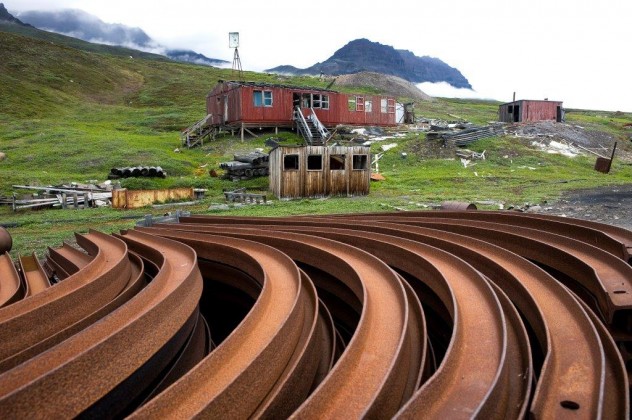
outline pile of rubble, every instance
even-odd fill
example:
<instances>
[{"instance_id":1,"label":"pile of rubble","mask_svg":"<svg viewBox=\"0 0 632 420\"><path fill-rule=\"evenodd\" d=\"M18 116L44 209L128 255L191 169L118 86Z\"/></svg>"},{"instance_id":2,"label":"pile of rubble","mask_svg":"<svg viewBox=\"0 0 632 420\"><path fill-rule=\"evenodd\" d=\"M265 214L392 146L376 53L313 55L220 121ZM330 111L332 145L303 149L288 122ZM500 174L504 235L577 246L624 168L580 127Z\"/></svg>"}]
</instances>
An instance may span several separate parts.
<instances>
[{"instance_id":1,"label":"pile of rubble","mask_svg":"<svg viewBox=\"0 0 632 420\"><path fill-rule=\"evenodd\" d=\"M93 183L89 184L83 184L75 183L44 187L34 186L13 185L13 188L19 190L28 190L33 192L29 194L24 193L20 194L14 192L11 196L0 196L0 205L10 205L14 211L30 208L85 208L111 206L113 184L109 180L97 185Z\"/></svg>"}]
</instances>

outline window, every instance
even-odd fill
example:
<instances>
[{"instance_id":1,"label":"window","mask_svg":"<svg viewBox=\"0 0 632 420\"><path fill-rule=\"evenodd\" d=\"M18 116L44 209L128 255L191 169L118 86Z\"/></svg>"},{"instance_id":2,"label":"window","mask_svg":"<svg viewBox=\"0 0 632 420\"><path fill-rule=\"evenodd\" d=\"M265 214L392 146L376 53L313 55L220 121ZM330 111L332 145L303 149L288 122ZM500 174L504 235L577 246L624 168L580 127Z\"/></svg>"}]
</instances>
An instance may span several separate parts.
<instances>
[{"instance_id":1,"label":"window","mask_svg":"<svg viewBox=\"0 0 632 420\"><path fill-rule=\"evenodd\" d=\"M368 168L368 156L366 155L353 155L353 170L367 170Z\"/></svg>"},{"instance_id":2,"label":"window","mask_svg":"<svg viewBox=\"0 0 632 420\"><path fill-rule=\"evenodd\" d=\"M307 160L307 170L314 171L319 171L323 169L323 156L321 155L308 155Z\"/></svg>"},{"instance_id":3,"label":"window","mask_svg":"<svg viewBox=\"0 0 632 420\"><path fill-rule=\"evenodd\" d=\"M286 171L291 171L300 169L299 168L299 155L297 154L287 154L289 155L284 155L283 166L284 164L283 169Z\"/></svg>"},{"instance_id":4,"label":"window","mask_svg":"<svg viewBox=\"0 0 632 420\"><path fill-rule=\"evenodd\" d=\"M365 104L364 99L364 97L362 97L358 96L357 98L356 96L356 111L360 111L360 112L364 111Z\"/></svg>"},{"instance_id":5,"label":"window","mask_svg":"<svg viewBox=\"0 0 632 420\"><path fill-rule=\"evenodd\" d=\"M327 95L322 95L321 100L321 108L324 109L329 109L329 96Z\"/></svg>"},{"instance_id":6,"label":"window","mask_svg":"<svg viewBox=\"0 0 632 420\"><path fill-rule=\"evenodd\" d=\"M381 113L387 113L388 111L387 103L388 103L386 98L382 98L380 103L381 109Z\"/></svg>"},{"instance_id":7,"label":"window","mask_svg":"<svg viewBox=\"0 0 632 420\"><path fill-rule=\"evenodd\" d=\"M330 170L344 170L345 168L345 155L330 155L330 162L329 164Z\"/></svg>"},{"instance_id":8,"label":"window","mask_svg":"<svg viewBox=\"0 0 632 420\"><path fill-rule=\"evenodd\" d=\"M348 102L348 110L351 111L356 111L356 98L354 97L349 97Z\"/></svg>"},{"instance_id":9,"label":"window","mask_svg":"<svg viewBox=\"0 0 632 420\"><path fill-rule=\"evenodd\" d=\"M509 105L508 108L508 113L512 114L513 112L513 105Z\"/></svg>"},{"instance_id":10,"label":"window","mask_svg":"<svg viewBox=\"0 0 632 420\"><path fill-rule=\"evenodd\" d=\"M387 99L387 109L388 113L395 113L395 100L393 99Z\"/></svg>"},{"instance_id":11,"label":"window","mask_svg":"<svg viewBox=\"0 0 632 420\"><path fill-rule=\"evenodd\" d=\"M254 107L260 107L264 106L267 107L271 107L273 103L272 91L268 91L254 90L253 95Z\"/></svg>"},{"instance_id":12,"label":"window","mask_svg":"<svg viewBox=\"0 0 632 420\"><path fill-rule=\"evenodd\" d=\"M329 109L329 96L327 95L316 94L312 94L312 100L313 108Z\"/></svg>"},{"instance_id":13,"label":"window","mask_svg":"<svg viewBox=\"0 0 632 420\"><path fill-rule=\"evenodd\" d=\"M372 100L366 100L365 103L365 112L372 112Z\"/></svg>"}]
</instances>

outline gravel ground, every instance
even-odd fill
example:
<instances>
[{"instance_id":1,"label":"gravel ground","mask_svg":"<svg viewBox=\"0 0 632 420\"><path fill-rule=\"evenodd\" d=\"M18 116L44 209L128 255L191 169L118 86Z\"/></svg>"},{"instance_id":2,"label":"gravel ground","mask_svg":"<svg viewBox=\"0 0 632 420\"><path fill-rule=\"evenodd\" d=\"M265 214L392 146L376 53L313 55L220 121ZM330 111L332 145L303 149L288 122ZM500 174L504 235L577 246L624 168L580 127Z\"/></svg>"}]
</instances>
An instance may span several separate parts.
<instances>
[{"instance_id":1,"label":"gravel ground","mask_svg":"<svg viewBox=\"0 0 632 420\"><path fill-rule=\"evenodd\" d=\"M566 194L558 201L553 203L549 203L535 211L540 213L565 216L594 221L619 226L632 231L632 184L627 184L623 185L603 187L572 191Z\"/></svg>"}]
</instances>

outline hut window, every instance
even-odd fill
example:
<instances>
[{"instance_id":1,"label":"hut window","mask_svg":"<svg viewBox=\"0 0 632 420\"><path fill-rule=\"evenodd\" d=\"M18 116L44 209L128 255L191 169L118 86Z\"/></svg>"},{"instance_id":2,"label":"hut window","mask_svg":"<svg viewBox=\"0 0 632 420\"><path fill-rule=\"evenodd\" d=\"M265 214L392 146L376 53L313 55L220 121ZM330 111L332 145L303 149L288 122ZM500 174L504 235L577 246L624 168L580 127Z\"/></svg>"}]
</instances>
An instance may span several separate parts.
<instances>
[{"instance_id":1,"label":"hut window","mask_svg":"<svg viewBox=\"0 0 632 420\"><path fill-rule=\"evenodd\" d=\"M286 171L298 170L299 168L299 155L297 154L287 154L289 155L284 155L283 166L284 164L283 169Z\"/></svg>"},{"instance_id":2,"label":"hut window","mask_svg":"<svg viewBox=\"0 0 632 420\"><path fill-rule=\"evenodd\" d=\"M272 91L268 91L254 90L253 92L254 106L259 107L265 106L266 107L271 107L273 102Z\"/></svg>"},{"instance_id":3,"label":"hut window","mask_svg":"<svg viewBox=\"0 0 632 420\"><path fill-rule=\"evenodd\" d=\"M368 169L368 156L366 155L353 155L353 170L364 170Z\"/></svg>"},{"instance_id":4,"label":"hut window","mask_svg":"<svg viewBox=\"0 0 632 420\"><path fill-rule=\"evenodd\" d=\"M321 108L324 109L329 109L329 96L327 95L322 95L321 100Z\"/></svg>"},{"instance_id":5,"label":"hut window","mask_svg":"<svg viewBox=\"0 0 632 420\"><path fill-rule=\"evenodd\" d=\"M387 99L387 103L388 113L395 113L395 100L393 99Z\"/></svg>"},{"instance_id":6,"label":"hut window","mask_svg":"<svg viewBox=\"0 0 632 420\"><path fill-rule=\"evenodd\" d=\"M358 97L360 96L356 97L356 110L359 111L364 111L365 104L364 97Z\"/></svg>"},{"instance_id":7,"label":"hut window","mask_svg":"<svg viewBox=\"0 0 632 420\"><path fill-rule=\"evenodd\" d=\"M365 112L372 112L372 100L366 100L365 103Z\"/></svg>"},{"instance_id":8,"label":"hut window","mask_svg":"<svg viewBox=\"0 0 632 420\"><path fill-rule=\"evenodd\" d=\"M381 108L381 113L387 113L388 111L387 103L388 103L386 98L382 98L384 99L381 99L381 104L380 102Z\"/></svg>"},{"instance_id":9,"label":"hut window","mask_svg":"<svg viewBox=\"0 0 632 420\"><path fill-rule=\"evenodd\" d=\"M328 95L314 94L312 96L312 100L313 108L329 109L329 99Z\"/></svg>"},{"instance_id":10,"label":"hut window","mask_svg":"<svg viewBox=\"0 0 632 420\"><path fill-rule=\"evenodd\" d=\"M345 170L345 155L330 155L330 165L329 163L330 170Z\"/></svg>"},{"instance_id":11,"label":"hut window","mask_svg":"<svg viewBox=\"0 0 632 420\"><path fill-rule=\"evenodd\" d=\"M307 160L307 170L314 171L319 171L323 169L323 156L321 155L308 155Z\"/></svg>"},{"instance_id":12,"label":"hut window","mask_svg":"<svg viewBox=\"0 0 632 420\"><path fill-rule=\"evenodd\" d=\"M508 113L511 113L509 114L513 113L513 105L509 105L508 108Z\"/></svg>"},{"instance_id":13,"label":"hut window","mask_svg":"<svg viewBox=\"0 0 632 420\"><path fill-rule=\"evenodd\" d=\"M348 110L351 111L356 111L356 98L354 97L349 97L348 102Z\"/></svg>"}]
</instances>

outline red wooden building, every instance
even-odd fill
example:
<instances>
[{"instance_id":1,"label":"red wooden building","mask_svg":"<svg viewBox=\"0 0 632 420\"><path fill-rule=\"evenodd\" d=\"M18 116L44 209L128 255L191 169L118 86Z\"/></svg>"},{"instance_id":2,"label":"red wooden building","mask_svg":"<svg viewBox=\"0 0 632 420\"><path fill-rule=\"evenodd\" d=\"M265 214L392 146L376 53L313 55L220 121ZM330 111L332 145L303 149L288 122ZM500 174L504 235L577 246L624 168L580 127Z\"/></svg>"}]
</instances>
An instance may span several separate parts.
<instances>
[{"instance_id":1,"label":"red wooden building","mask_svg":"<svg viewBox=\"0 0 632 420\"><path fill-rule=\"evenodd\" d=\"M564 113L561 101L535 100L519 100L499 105L499 121L504 122L522 122L543 121L550 120L560 122L564 121Z\"/></svg>"},{"instance_id":2,"label":"red wooden building","mask_svg":"<svg viewBox=\"0 0 632 420\"><path fill-rule=\"evenodd\" d=\"M346 94L327 89L261 83L257 82L220 81L206 97L208 124L215 126L227 126L235 128L260 127L293 127L293 112L298 105L305 116L311 115L312 110L323 125L328 128L341 124L351 125L396 126L396 98L379 95Z\"/></svg>"}]
</instances>

